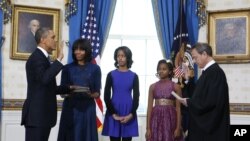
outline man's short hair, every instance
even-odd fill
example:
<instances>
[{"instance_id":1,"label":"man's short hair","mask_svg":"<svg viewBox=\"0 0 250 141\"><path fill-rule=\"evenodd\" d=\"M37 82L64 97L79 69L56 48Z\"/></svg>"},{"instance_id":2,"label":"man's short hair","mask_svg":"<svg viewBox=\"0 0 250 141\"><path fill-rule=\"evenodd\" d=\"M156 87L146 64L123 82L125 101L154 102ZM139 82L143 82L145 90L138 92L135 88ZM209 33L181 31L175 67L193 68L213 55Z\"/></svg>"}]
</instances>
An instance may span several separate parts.
<instances>
[{"instance_id":1,"label":"man's short hair","mask_svg":"<svg viewBox=\"0 0 250 141\"><path fill-rule=\"evenodd\" d=\"M44 28L40 28L36 31L35 35L35 39L37 43L38 44L39 44L42 38L46 38L48 36L49 32L51 29L47 27L42 27Z\"/></svg>"}]
</instances>

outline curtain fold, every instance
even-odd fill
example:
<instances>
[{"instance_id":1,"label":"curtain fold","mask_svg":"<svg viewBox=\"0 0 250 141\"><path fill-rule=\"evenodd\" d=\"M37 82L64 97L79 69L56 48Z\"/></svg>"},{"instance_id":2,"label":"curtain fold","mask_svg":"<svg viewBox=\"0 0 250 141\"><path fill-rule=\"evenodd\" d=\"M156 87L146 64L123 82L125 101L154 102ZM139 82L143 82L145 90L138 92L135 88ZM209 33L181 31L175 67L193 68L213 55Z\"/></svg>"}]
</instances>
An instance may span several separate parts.
<instances>
[{"instance_id":1,"label":"curtain fold","mask_svg":"<svg viewBox=\"0 0 250 141\"><path fill-rule=\"evenodd\" d=\"M0 45L0 86L1 84L0 91L0 126L1 124L1 112L2 108L1 110L2 104L2 42ZM0 36L2 36L3 21L3 12L1 8L0 9Z\"/></svg>"},{"instance_id":2,"label":"curtain fold","mask_svg":"<svg viewBox=\"0 0 250 141\"><path fill-rule=\"evenodd\" d=\"M197 4L196 0L186 0L186 20L189 36L189 40L192 47L196 42L197 44L198 39L199 29L200 28L199 25L199 21L196 10L197 10Z\"/></svg>"},{"instance_id":3,"label":"curtain fold","mask_svg":"<svg viewBox=\"0 0 250 141\"><path fill-rule=\"evenodd\" d=\"M100 39L100 50L102 50L105 45L109 32L110 27L112 20L115 7L116 3L116 0L94 0L95 6L96 12L95 10L97 23L99 37ZM83 25L81 24L85 23L88 7L91 0L78 0L77 3L77 9L76 13L69 18L69 42L70 46L72 45L75 40L81 37L81 30ZM72 54L71 49L69 49L68 56L68 62L72 62Z\"/></svg>"},{"instance_id":4,"label":"curtain fold","mask_svg":"<svg viewBox=\"0 0 250 141\"><path fill-rule=\"evenodd\" d=\"M156 27L159 41L162 48L164 52L165 58L170 59L171 57L171 49L173 42L175 29L177 25L177 22L179 14L179 8L180 0L152 0L152 3ZM198 17L196 11L197 7L197 3L196 0L184 0L185 2L185 8L186 20L189 37L189 38L191 45L193 45L197 42L198 38L199 27L198 22Z\"/></svg>"},{"instance_id":5,"label":"curtain fold","mask_svg":"<svg viewBox=\"0 0 250 141\"><path fill-rule=\"evenodd\" d=\"M170 59L171 57L171 47L173 42L175 27L176 27L179 11L179 5L180 1L178 0L152 0L153 11L154 15L155 23L157 31L158 38L161 46L164 53L165 58Z\"/></svg>"},{"instance_id":6,"label":"curtain fold","mask_svg":"<svg viewBox=\"0 0 250 141\"><path fill-rule=\"evenodd\" d=\"M199 23L199 17L197 15L197 0L186 0L186 16L187 16L186 20L188 31L189 36L189 40L191 45L192 46L198 42L199 28L200 28ZM195 80L199 79L198 78L198 68L196 64L194 65L195 75Z\"/></svg>"},{"instance_id":7,"label":"curtain fold","mask_svg":"<svg viewBox=\"0 0 250 141\"><path fill-rule=\"evenodd\" d=\"M99 30L98 29L99 38L100 36L101 51L100 51L102 54L103 48L105 45L109 34L110 28L112 21L115 8L116 4L116 0L97 0L99 1L95 1L97 7L96 8L97 12L96 13L97 22Z\"/></svg>"},{"instance_id":8,"label":"curtain fold","mask_svg":"<svg viewBox=\"0 0 250 141\"><path fill-rule=\"evenodd\" d=\"M68 58L68 62L72 62L72 53L71 46L72 46L74 41L79 38L81 37L81 29L82 23L84 23L86 18L88 6L89 4L88 0L75 0L74 1L77 6L77 8L74 14L75 15L71 15L68 20L69 28L69 43Z\"/></svg>"},{"instance_id":9,"label":"curtain fold","mask_svg":"<svg viewBox=\"0 0 250 141\"><path fill-rule=\"evenodd\" d=\"M2 47L5 40L5 37L1 35L3 35L3 25L9 22L11 18L11 9L12 11L11 6L11 1L9 0L0 0L0 85L2 86ZM0 126L1 124L1 115L2 99L2 88L1 86L0 89Z\"/></svg>"}]
</instances>

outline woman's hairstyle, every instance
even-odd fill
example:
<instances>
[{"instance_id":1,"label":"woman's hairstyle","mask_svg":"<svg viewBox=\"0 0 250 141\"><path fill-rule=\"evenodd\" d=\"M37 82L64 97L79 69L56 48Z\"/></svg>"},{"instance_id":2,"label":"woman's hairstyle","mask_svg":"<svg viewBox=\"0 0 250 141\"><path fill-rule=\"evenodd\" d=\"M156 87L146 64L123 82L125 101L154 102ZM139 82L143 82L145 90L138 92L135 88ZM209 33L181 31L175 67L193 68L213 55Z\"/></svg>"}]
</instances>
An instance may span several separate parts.
<instances>
[{"instance_id":1,"label":"woman's hairstyle","mask_svg":"<svg viewBox=\"0 0 250 141\"><path fill-rule=\"evenodd\" d=\"M174 74L173 70L174 68L172 62L169 60L161 59L163 60L159 60L157 66L157 76L158 74L159 68L161 64L166 64L167 67L169 71L169 76L168 76L171 80L173 78Z\"/></svg>"},{"instance_id":2,"label":"woman's hairstyle","mask_svg":"<svg viewBox=\"0 0 250 141\"><path fill-rule=\"evenodd\" d=\"M78 39L74 41L72 49L72 57L74 62L76 63L77 61L75 54L74 55L75 50L80 49L80 50L84 50L85 52L84 61L86 62L90 62L92 59L92 49L90 41L86 39Z\"/></svg>"},{"instance_id":3,"label":"woman's hairstyle","mask_svg":"<svg viewBox=\"0 0 250 141\"><path fill-rule=\"evenodd\" d=\"M123 51L126 57L127 63L127 68L131 68L131 67L133 63L132 57L132 53L130 49L126 46L120 46L122 47L118 47L115 51L114 54L114 58L115 62L114 65L117 69L119 66L117 59L118 51L121 51L119 50Z\"/></svg>"}]
</instances>

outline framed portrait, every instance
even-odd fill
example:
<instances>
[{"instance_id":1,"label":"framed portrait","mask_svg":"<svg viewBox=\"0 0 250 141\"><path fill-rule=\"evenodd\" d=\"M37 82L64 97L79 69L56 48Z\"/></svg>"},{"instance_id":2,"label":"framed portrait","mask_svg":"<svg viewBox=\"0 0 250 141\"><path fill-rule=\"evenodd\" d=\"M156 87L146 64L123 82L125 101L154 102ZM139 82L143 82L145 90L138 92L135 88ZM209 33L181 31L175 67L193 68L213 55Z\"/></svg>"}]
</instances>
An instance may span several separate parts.
<instances>
[{"instance_id":1,"label":"framed portrait","mask_svg":"<svg viewBox=\"0 0 250 141\"><path fill-rule=\"evenodd\" d=\"M39 7L33 7L21 5L13 5L12 28L12 38L11 53L10 58L15 59L23 60L27 60L31 53L37 48L37 44L34 37L36 30L41 27L47 27L53 30L56 36L54 40L59 41L59 32L60 26L59 22L60 18L60 9L47 8ZM54 59L57 57L57 49L51 54L51 58Z\"/></svg>"},{"instance_id":2,"label":"framed portrait","mask_svg":"<svg viewBox=\"0 0 250 141\"><path fill-rule=\"evenodd\" d=\"M214 59L219 63L245 63L250 62L250 43L249 45L250 38L249 33L250 29L250 9L242 9L240 10L217 11L209 11L208 14L208 41L211 46L212 46Z\"/></svg>"}]
</instances>

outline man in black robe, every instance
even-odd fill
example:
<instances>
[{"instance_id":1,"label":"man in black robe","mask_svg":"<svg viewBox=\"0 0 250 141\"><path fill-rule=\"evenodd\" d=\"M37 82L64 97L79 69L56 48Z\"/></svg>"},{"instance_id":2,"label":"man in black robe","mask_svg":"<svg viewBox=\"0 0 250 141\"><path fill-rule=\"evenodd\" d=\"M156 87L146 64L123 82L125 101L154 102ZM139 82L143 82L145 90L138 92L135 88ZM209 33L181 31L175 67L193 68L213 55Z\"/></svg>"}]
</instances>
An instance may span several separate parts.
<instances>
[{"instance_id":1,"label":"man in black robe","mask_svg":"<svg viewBox=\"0 0 250 141\"><path fill-rule=\"evenodd\" d=\"M198 66L198 67L202 69L202 74L198 80L192 97L180 100L180 102L188 107L190 116L190 120L188 136L190 141L229 141L230 133L229 127L230 127L229 101L229 96L227 80L224 72L217 63L213 60L212 55L212 49L208 44L204 43L197 43L192 50L192 56L194 61Z\"/></svg>"}]
</instances>

